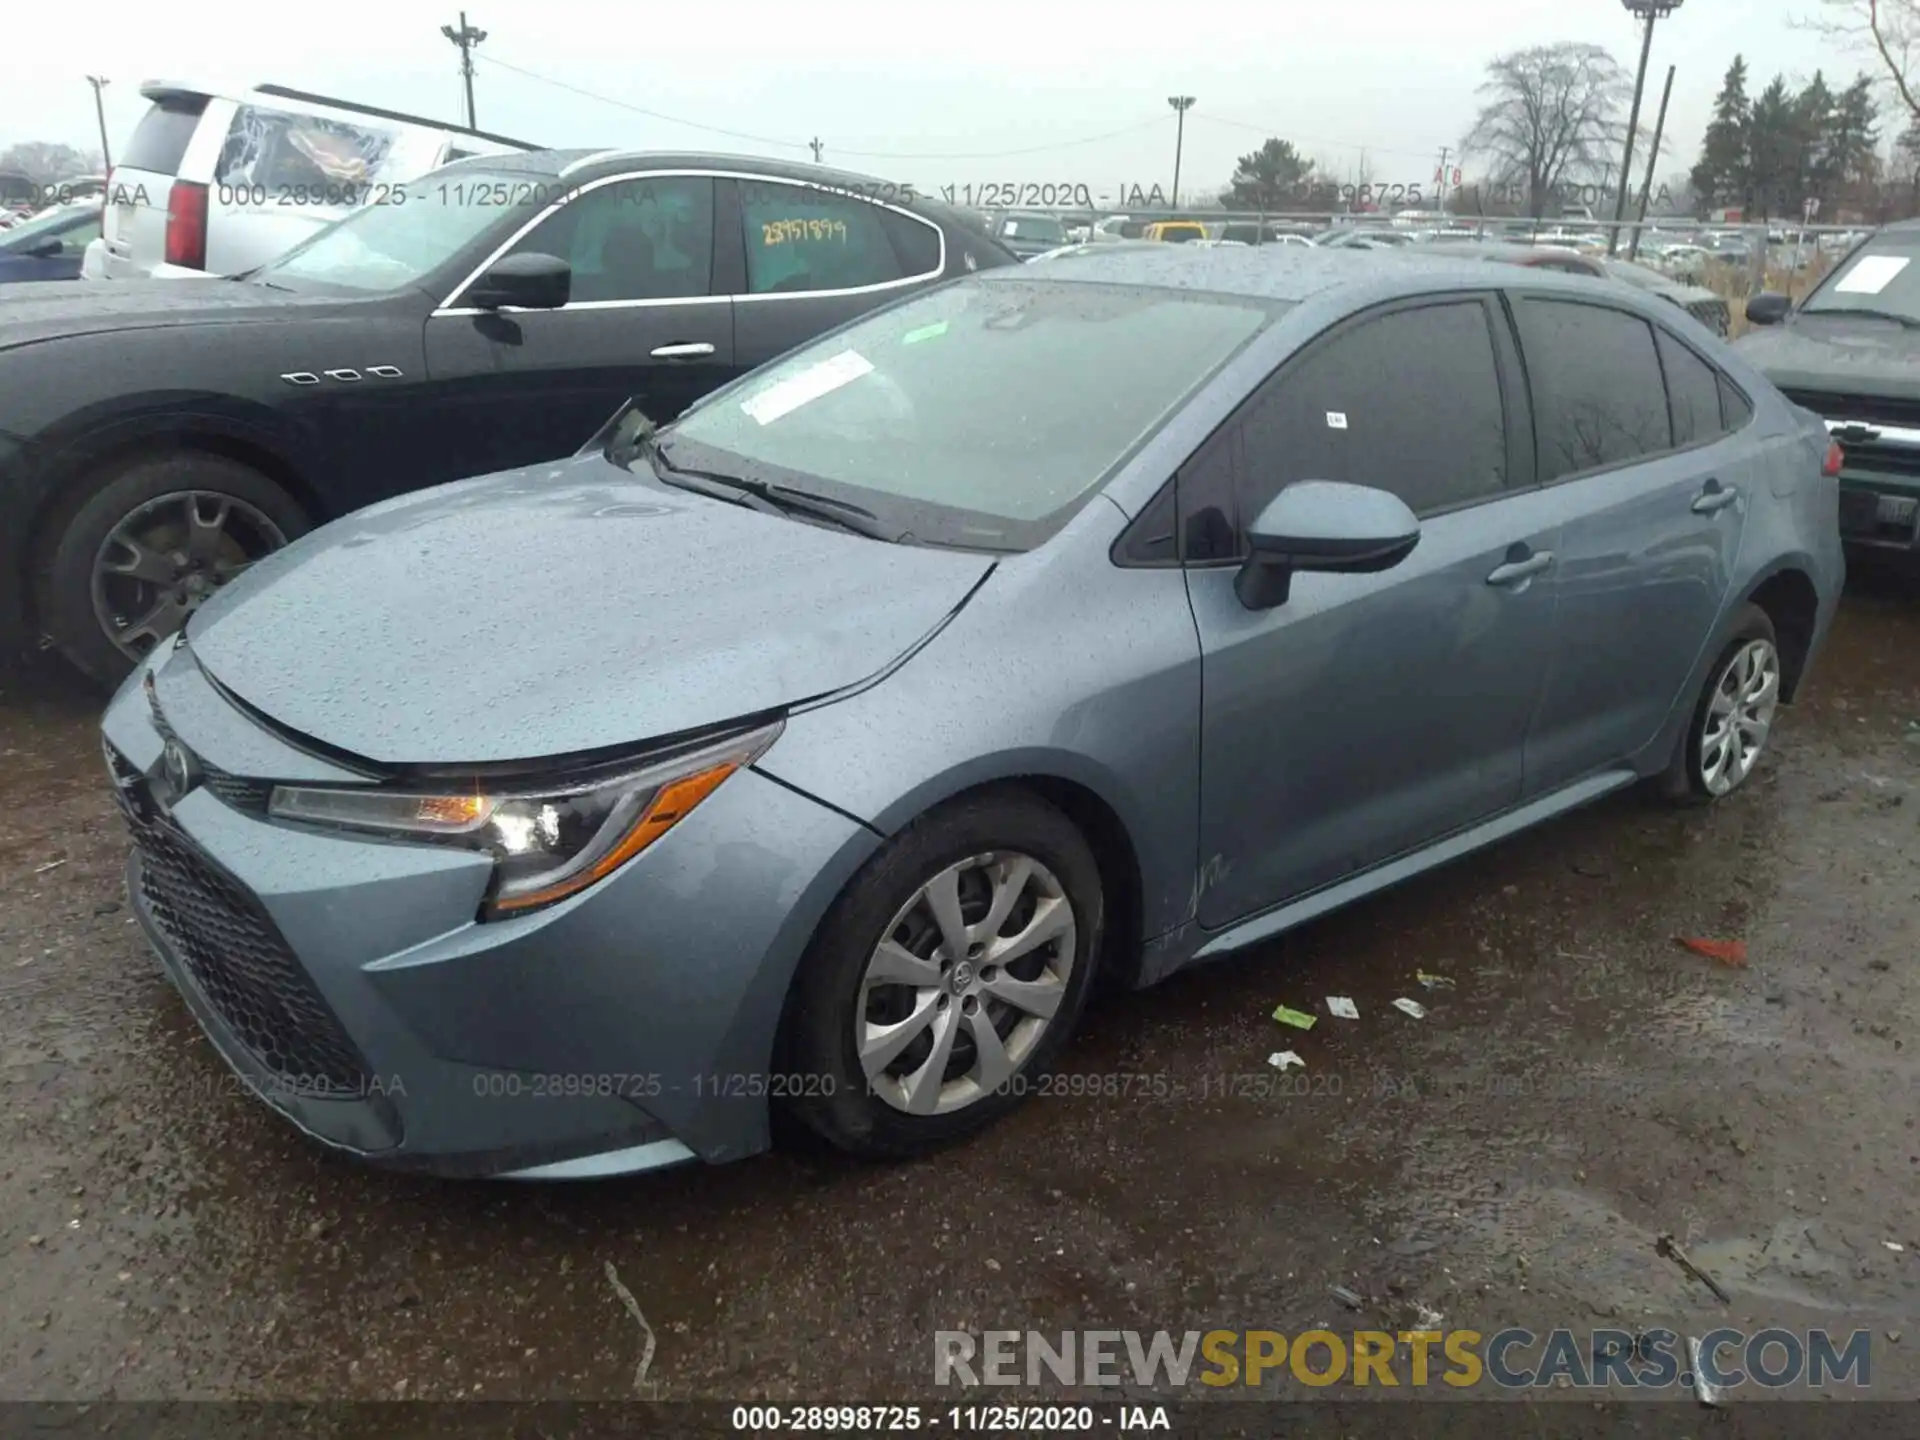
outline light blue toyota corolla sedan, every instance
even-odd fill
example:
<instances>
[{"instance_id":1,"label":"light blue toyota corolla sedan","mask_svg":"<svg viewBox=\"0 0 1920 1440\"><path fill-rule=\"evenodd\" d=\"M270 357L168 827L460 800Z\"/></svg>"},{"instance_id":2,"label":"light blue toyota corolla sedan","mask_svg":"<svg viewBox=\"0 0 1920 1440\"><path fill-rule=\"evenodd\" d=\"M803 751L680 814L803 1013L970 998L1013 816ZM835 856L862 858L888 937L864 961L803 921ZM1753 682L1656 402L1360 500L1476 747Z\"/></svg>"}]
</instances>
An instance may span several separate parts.
<instances>
[{"instance_id":1,"label":"light blue toyota corolla sedan","mask_svg":"<svg viewBox=\"0 0 1920 1440\"><path fill-rule=\"evenodd\" d=\"M712 395L660 430L628 413L572 461L451 484L350 515L262 561L134 672L103 719L107 759L133 831L130 892L154 948L217 1047L260 1096L317 1139L367 1159L455 1174L563 1179L742 1156L766 1147L777 1107L850 1152L898 1157L955 1140L1008 1111L1058 1059L1096 980L1146 986L1644 778L1683 798L1721 798L1747 780L1829 628L1843 579L1834 455L1823 427L1677 308L1589 278L1371 253L1167 248L1090 253L975 275L867 315Z\"/></svg>"}]
</instances>

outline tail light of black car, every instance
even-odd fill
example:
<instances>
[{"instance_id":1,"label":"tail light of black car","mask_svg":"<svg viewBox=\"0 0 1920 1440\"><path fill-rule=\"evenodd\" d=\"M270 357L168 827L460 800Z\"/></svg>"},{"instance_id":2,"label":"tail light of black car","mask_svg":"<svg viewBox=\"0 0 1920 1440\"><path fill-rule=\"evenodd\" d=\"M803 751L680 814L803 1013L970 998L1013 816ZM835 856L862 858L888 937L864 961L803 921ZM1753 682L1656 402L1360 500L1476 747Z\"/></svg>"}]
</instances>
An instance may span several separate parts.
<instances>
[{"instance_id":1,"label":"tail light of black car","mask_svg":"<svg viewBox=\"0 0 1920 1440\"><path fill-rule=\"evenodd\" d=\"M205 269L208 211L208 188L205 184L176 180L169 190L164 258L166 264L193 269Z\"/></svg>"}]
</instances>

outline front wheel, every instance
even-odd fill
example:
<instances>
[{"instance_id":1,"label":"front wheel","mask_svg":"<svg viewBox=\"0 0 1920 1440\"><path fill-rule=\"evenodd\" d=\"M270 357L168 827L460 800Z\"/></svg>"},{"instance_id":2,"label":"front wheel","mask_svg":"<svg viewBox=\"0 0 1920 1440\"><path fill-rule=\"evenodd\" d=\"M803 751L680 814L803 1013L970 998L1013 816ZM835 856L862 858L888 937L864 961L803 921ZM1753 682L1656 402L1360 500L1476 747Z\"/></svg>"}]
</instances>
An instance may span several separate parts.
<instances>
[{"instance_id":1,"label":"front wheel","mask_svg":"<svg viewBox=\"0 0 1920 1440\"><path fill-rule=\"evenodd\" d=\"M1054 807L1025 791L1008 790L971 797L930 813L903 832L855 878L823 923L798 976L784 1047L794 1073L792 1109L809 1128L840 1149L868 1157L900 1157L931 1151L987 1126L1029 1094L1064 1045L1085 1003L1103 933L1103 894L1097 860L1076 827Z\"/></svg>"},{"instance_id":2,"label":"front wheel","mask_svg":"<svg viewBox=\"0 0 1920 1440\"><path fill-rule=\"evenodd\" d=\"M299 504L271 479L250 467L225 457L187 452L141 459L91 481L91 488L52 534L43 564L39 605L42 625L68 660L102 684L117 684L156 645L176 632L195 608L257 560L307 531L309 520Z\"/></svg>"},{"instance_id":3,"label":"front wheel","mask_svg":"<svg viewBox=\"0 0 1920 1440\"><path fill-rule=\"evenodd\" d=\"M1667 776L1667 792L1673 799L1702 803L1723 798L1744 783L1754 771L1770 737L1779 706L1782 683L1781 659L1774 627L1764 610L1748 603L1736 618L1734 629L1710 673Z\"/></svg>"}]
</instances>

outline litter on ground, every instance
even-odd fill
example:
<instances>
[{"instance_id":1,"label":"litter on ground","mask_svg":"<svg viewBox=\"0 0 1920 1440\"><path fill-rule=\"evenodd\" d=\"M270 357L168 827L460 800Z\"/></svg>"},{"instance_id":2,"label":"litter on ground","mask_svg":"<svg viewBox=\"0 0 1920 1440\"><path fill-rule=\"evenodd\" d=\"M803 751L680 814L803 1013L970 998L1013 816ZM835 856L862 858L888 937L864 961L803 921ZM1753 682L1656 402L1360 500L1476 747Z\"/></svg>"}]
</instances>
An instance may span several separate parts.
<instances>
[{"instance_id":1,"label":"litter on ground","mask_svg":"<svg viewBox=\"0 0 1920 1440\"><path fill-rule=\"evenodd\" d=\"M1281 1023L1302 1030L1310 1030L1316 1022L1316 1016L1281 1005L1274 1010L1272 1018Z\"/></svg>"},{"instance_id":2,"label":"litter on ground","mask_svg":"<svg viewBox=\"0 0 1920 1440\"><path fill-rule=\"evenodd\" d=\"M1724 940L1682 936L1677 936L1675 941L1687 949L1731 967L1744 967L1748 961L1745 942L1741 940Z\"/></svg>"},{"instance_id":3,"label":"litter on ground","mask_svg":"<svg viewBox=\"0 0 1920 1440\"><path fill-rule=\"evenodd\" d=\"M1296 1066L1304 1068L1305 1062L1296 1052L1288 1051L1274 1053L1268 1057L1268 1065L1283 1071Z\"/></svg>"},{"instance_id":4,"label":"litter on ground","mask_svg":"<svg viewBox=\"0 0 1920 1440\"><path fill-rule=\"evenodd\" d=\"M1392 1003L1394 1007L1416 1020L1425 1018L1427 1012L1425 1008L1413 1000L1405 998L1397 998Z\"/></svg>"},{"instance_id":5,"label":"litter on ground","mask_svg":"<svg viewBox=\"0 0 1920 1440\"><path fill-rule=\"evenodd\" d=\"M1428 990L1445 989L1455 989L1455 981L1450 977L1444 975L1427 973L1423 970L1416 970L1416 979L1418 983Z\"/></svg>"},{"instance_id":6,"label":"litter on ground","mask_svg":"<svg viewBox=\"0 0 1920 1440\"><path fill-rule=\"evenodd\" d=\"M1351 998L1340 996L1329 996L1326 1000L1327 1009L1331 1015L1340 1018L1356 1020L1359 1018L1357 1008Z\"/></svg>"}]
</instances>

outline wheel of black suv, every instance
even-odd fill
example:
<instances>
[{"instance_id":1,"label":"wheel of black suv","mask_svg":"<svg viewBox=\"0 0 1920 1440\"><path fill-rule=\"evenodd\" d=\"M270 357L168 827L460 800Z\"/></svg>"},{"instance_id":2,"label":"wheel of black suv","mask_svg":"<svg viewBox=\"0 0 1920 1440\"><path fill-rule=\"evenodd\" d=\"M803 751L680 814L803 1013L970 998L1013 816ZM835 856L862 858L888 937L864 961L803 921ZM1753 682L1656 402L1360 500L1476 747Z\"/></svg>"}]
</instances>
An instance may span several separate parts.
<instances>
[{"instance_id":1,"label":"wheel of black suv","mask_svg":"<svg viewBox=\"0 0 1920 1440\"><path fill-rule=\"evenodd\" d=\"M40 600L42 625L68 660L100 683L114 685L154 646L174 633L197 606L261 557L308 530L308 518L298 503L270 478L239 462L206 454L180 453L140 460L93 478L90 489L55 531L43 559Z\"/></svg>"},{"instance_id":2,"label":"wheel of black suv","mask_svg":"<svg viewBox=\"0 0 1920 1440\"><path fill-rule=\"evenodd\" d=\"M1102 883L1095 856L1076 827L1059 810L1023 789L979 794L929 813L900 834L862 870L830 911L804 960L783 1037L791 1109L808 1128L844 1151L871 1157L902 1157L931 1151L984 1128L1019 1103L1065 1045L1089 994L1104 924Z\"/></svg>"},{"instance_id":3,"label":"wheel of black suv","mask_svg":"<svg viewBox=\"0 0 1920 1440\"><path fill-rule=\"evenodd\" d=\"M1738 614L1732 635L1713 665L1667 777L1667 793L1675 799L1703 803L1722 798L1743 785L1753 773L1769 739L1780 701L1783 668L1772 621L1760 607L1749 604Z\"/></svg>"}]
</instances>

